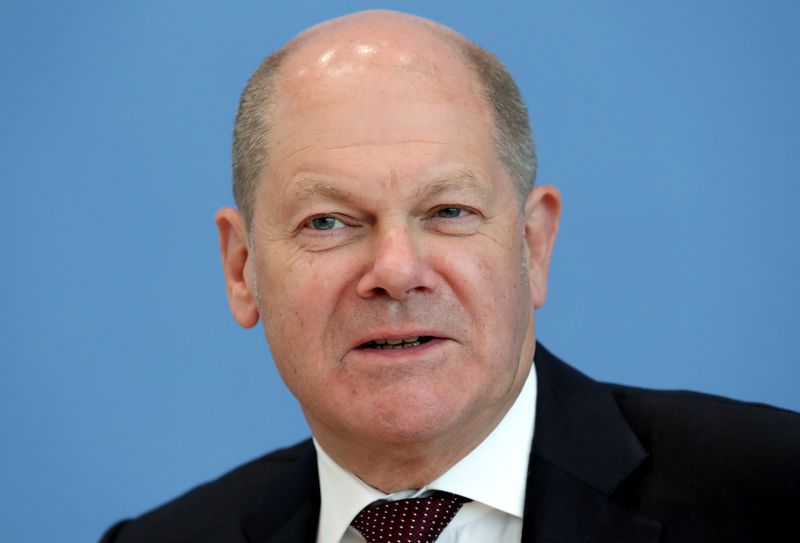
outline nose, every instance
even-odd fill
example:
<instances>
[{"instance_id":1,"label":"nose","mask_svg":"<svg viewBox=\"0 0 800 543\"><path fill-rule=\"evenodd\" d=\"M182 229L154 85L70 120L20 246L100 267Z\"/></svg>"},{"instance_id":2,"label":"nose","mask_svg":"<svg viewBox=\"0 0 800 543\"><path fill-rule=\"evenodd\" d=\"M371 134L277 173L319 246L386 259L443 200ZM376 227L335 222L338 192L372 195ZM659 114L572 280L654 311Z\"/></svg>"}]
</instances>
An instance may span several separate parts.
<instances>
[{"instance_id":1,"label":"nose","mask_svg":"<svg viewBox=\"0 0 800 543\"><path fill-rule=\"evenodd\" d=\"M413 291L432 291L436 283L436 274L430 266L427 249L419 234L415 235L406 224L376 231L368 268L357 284L358 295L365 298L383 294L397 300L405 300Z\"/></svg>"}]
</instances>

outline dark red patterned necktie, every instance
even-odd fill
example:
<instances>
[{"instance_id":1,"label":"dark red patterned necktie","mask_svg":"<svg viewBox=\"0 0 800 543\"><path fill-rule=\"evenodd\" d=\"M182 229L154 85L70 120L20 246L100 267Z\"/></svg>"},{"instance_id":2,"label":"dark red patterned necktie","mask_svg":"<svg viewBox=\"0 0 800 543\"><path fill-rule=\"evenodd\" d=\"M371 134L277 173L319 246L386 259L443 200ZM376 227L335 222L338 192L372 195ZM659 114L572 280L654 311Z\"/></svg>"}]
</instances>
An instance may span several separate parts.
<instances>
[{"instance_id":1,"label":"dark red patterned necktie","mask_svg":"<svg viewBox=\"0 0 800 543\"><path fill-rule=\"evenodd\" d=\"M404 543L433 543L465 502L472 501L467 498L446 492L437 491L427 497L406 499L394 501L383 501L366 507L357 515L351 524L361 533L368 543L394 543L400 541Z\"/></svg>"}]
</instances>

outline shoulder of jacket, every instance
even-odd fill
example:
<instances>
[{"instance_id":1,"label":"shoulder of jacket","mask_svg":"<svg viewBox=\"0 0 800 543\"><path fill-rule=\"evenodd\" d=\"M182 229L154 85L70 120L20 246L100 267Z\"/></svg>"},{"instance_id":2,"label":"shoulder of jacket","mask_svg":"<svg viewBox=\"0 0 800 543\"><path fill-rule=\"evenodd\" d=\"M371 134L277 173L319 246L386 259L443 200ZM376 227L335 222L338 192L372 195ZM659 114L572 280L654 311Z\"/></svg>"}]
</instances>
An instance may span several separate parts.
<instances>
[{"instance_id":1,"label":"shoulder of jacket","mask_svg":"<svg viewBox=\"0 0 800 543\"><path fill-rule=\"evenodd\" d=\"M180 542L215 540L208 538L209 534L218 533L220 540L231 539L225 531L237 529L239 515L255 501L267 494L272 487L272 482L292 466L313 447L312 440L308 439L295 445L268 453L236 468L215 479L200 485L134 519L121 521L110 528L103 536L100 543L125 543L129 541Z\"/></svg>"}]
</instances>

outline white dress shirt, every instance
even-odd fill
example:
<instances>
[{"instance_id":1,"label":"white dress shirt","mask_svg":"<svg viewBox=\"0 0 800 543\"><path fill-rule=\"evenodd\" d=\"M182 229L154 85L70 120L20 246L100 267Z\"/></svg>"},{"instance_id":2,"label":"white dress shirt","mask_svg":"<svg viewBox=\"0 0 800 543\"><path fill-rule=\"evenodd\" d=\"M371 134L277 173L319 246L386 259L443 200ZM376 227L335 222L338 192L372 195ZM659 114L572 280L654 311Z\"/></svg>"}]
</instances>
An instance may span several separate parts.
<instances>
[{"instance_id":1,"label":"white dress shirt","mask_svg":"<svg viewBox=\"0 0 800 543\"><path fill-rule=\"evenodd\" d=\"M358 531L349 524L364 507L377 500L394 500L420 496L435 489L461 495L472 500L463 506L437 539L437 543L455 543L520 542L529 456L534 429L537 386L535 367L532 367L522 391L498 426L471 452L441 476L421 489L400 491L387 495L368 485L336 463L315 440L321 497L321 503L317 543L364 543L364 539Z\"/></svg>"}]
</instances>

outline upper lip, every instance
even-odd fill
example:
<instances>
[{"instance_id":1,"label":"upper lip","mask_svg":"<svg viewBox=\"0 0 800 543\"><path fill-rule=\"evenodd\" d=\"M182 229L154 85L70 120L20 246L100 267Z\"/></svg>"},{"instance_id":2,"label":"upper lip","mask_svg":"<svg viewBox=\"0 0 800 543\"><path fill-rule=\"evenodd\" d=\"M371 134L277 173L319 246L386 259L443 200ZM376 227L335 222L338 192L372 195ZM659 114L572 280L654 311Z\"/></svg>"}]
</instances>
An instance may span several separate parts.
<instances>
[{"instance_id":1,"label":"upper lip","mask_svg":"<svg viewBox=\"0 0 800 543\"><path fill-rule=\"evenodd\" d=\"M417 337L431 337L439 339L449 339L445 334L437 330L413 327L415 328L401 328L383 329L376 331L372 331L356 340L354 348L357 348L371 341L385 339L401 339Z\"/></svg>"}]
</instances>

